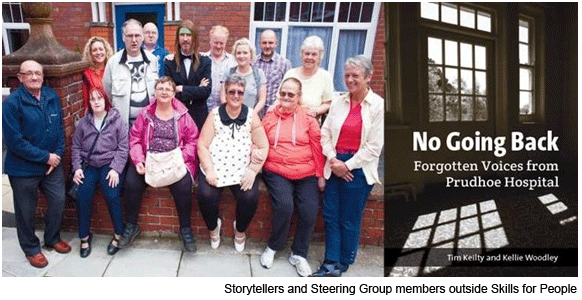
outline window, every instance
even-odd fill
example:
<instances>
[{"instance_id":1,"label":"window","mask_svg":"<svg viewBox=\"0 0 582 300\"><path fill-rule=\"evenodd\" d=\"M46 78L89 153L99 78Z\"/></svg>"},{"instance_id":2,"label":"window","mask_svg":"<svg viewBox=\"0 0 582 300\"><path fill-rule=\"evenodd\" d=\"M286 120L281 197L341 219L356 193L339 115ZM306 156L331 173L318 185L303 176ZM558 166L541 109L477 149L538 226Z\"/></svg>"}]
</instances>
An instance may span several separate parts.
<instances>
[{"instance_id":1,"label":"window","mask_svg":"<svg viewBox=\"0 0 582 300\"><path fill-rule=\"evenodd\" d=\"M487 51L486 47L447 39L428 37L428 78L429 122L456 121L484 121L488 120L487 107Z\"/></svg>"},{"instance_id":2,"label":"window","mask_svg":"<svg viewBox=\"0 0 582 300\"><path fill-rule=\"evenodd\" d=\"M490 32L492 31L492 14L486 11L452 3L429 3L423 2L421 5L421 17L425 19L432 20L449 24L477 30L479 31Z\"/></svg>"},{"instance_id":3,"label":"window","mask_svg":"<svg viewBox=\"0 0 582 300\"><path fill-rule=\"evenodd\" d=\"M535 55L532 55L534 50L533 41L531 38L531 30L533 26L533 22L523 18L520 18L519 23L519 44L520 82L519 86L520 90L520 115L532 115L535 111L535 107L534 105L535 99L533 91L534 89L534 63Z\"/></svg>"},{"instance_id":4,"label":"window","mask_svg":"<svg viewBox=\"0 0 582 300\"><path fill-rule=\"evenodd\" d=\"M10 54L21 48L26 42L29 35L30 25L24 22L24 18L21 5L20 3L14 3L11 2L7 3L2 3L2 13L3 17L2 30L2 38L3 42L2 55Z\"/></svg>"},{"instance_id":5,"label":"window","mask_svg":"<svg viewBox=\"0 0 582 300\"><path fill-rule=\"evenodd\" d=\"M494 13L490 10L469 4L447 3L420 3L420 13L423 36L423 48L425 52L427 79L424 90L426 102L423 109L426 113L425 121L430 123L439 122L466 124L470 122L484 126L492 120L493 107L492 102L494 94L492 87L492 69L493 49L491 41L495 39L493 32L493 25Z\"/></svg>"},{"instance_id":6,"label":"window","mask_svg":"<svg viewBox=\"0 0 582 300\"><path fill-rule=\"evenodd\" d=\"M343 72L343 64L347 58L360 54L371 57L373 48L381 3L339 2L258 2L251 6L251 37L260 53L259 41L260 33L267 28L275 31L279 39L278 52L291 61L293 68L301 65L300 47L304 39L311 35L316 35L322 38L325 50L325 54L320 66L333 74L335 91L347 91L344 85Z\"/></svg>"}]
</instances>

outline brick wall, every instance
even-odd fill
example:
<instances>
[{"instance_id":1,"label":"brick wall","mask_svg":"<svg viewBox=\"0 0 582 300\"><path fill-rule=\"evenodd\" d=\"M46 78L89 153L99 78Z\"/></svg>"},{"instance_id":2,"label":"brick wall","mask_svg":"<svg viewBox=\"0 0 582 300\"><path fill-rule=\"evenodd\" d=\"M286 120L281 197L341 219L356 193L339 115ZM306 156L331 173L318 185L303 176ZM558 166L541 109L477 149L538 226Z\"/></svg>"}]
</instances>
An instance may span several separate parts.
<instances>
[{"instance_id":1,"label":"brick wall","mask_svg":"<svg viewBox=\"0 0 582 300\"><path fill-rule=\"evenodd\" d=\"M163 235L176 236L179 231L179 219L172 196L167 188L148 188L144 196L139 216L139 225L142 230L158 232ZM379 246L383 245L384 229L384 202L382 193L373 192L367 202L363 215L360 243ZM266 243L270 235L272 215L271 200L265 187L261 181L259 201L256 213L246 232L248 238L252 241ZM97 191L93 204L93 213L91 227L94 233L113 233L113 228L105 201L102 196L101 191ZM235 218L235 201L230 191L225 188L222 200L219 205L219 216L223 220L222 235L229 237L233 237L233 228L232 224ZM194 192L192 199L193 204L191 218L193 231L199 240L208 241L209 237L207 228L198 206ZM68 198L66 205L63 221L63 229L67 231L75 231L78 227L75 203ZM324 241L324 229L321 204L313 237L313 241ZM289 237L294 236L296 219L296 213L292 220ZM43 216L46 206L44 199L39 208L39 220Z\"/></svg>"},{"instance_id":2,"label":"brick wall","mask_svg":"<svg viewBox=\"0 0 582 300\"><path fill-rule=\"evenodd\" d=\"M84 46L91 35L89 28L92 17L91 2L85 2L81 3L77 2L55 2L53 5L53 10L51 17L53 20L53 32L57 41L71 51L77 51L82 54Z\"/></svg>"}]
</instances>

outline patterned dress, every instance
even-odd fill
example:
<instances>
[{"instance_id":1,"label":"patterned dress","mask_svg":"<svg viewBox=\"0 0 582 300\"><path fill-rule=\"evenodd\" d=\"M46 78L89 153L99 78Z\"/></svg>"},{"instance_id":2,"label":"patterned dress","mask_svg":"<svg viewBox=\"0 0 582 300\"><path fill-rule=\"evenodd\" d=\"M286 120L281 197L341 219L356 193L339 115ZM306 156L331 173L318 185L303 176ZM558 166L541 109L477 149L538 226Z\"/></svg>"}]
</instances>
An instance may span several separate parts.
<instances>
[{"instance_id":1,"label":"patterned dress","mask_svg":"<svg viewBox=\"0 0 582 300\"><path fill-rule=\"evenodd\" d=\"M217 187L221 187L239 184L246 169L250 162L250 157L252 141L251 135L252 111L243 105L240 115L235 119L231 119L226 113L225 104L213 109L214 124L215 134L209 148L214 169L217 176Z\"/></svg>"}]
</instances>

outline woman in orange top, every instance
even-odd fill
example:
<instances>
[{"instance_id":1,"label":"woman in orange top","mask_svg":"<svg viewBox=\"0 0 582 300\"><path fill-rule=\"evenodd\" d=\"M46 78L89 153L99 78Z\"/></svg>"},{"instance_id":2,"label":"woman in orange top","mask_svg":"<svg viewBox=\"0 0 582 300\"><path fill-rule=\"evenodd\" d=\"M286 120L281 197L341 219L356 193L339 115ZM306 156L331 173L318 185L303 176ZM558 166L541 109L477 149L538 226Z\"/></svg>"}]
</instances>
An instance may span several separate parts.
<instances>
[{"instance_id":1,"label":"woman in orange top","mask_svg":"<svg viewBox=\"0 0 582 300\"><path fill-rule=\"evenodd\" d=\"M262 122L269 141L269 151L267 159L263 167L263 179L271 196L273 210L272 229L268 245L260 259L261 265L268 269L272 266L275 253L283 248L286 242L295 203L297 204L299 217L289 262L296 267L299 276L307 276L311 274L311 268L306 258L318 210L319 194L325 188L325 181L323 177L323 167L325 162L320 141L321 137L318 121L308 114L307 110L301 106L302 88L301 83L296 77L283 80L279 93L279 104L265 116Z\"/></svg>"},{"instance_id":2,"label":"woman in orange top","mask_svg":"<svg viewBox=\"0 0 582 300\"><path fill-rule=\"evenodd\" d=\"M90 62L90 66L83 72L83 106L85 110L89 108L89 91L98 88L103 88L102 81L106 64L109 58L113 55L113 51L109 43L104 39L98 36L92 36L87 42L84 48L83 55L83 60Z\"/></svg>"}]
</instances>

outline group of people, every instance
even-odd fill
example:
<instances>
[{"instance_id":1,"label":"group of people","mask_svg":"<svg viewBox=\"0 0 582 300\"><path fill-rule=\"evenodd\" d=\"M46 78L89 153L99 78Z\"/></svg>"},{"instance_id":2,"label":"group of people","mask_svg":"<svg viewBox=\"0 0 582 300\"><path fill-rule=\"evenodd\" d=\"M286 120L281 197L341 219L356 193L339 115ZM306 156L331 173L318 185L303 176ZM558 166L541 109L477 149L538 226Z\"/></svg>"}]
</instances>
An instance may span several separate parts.
<instances>
[{"instance_id":1,"label":"group of people","mask_svg":"<svg viewBox=\"0 0 582 300\"><path fill-rule=\"evenodd\" d=\"M157 45L158 28L152 22L143 26L131 18L122 27L125 48L114 54L108 42L100 37L90 37L82 55L91 65L83 74L83 103L87 111L76 126L72 141L71 153L73 181L80 187L76 201L79 224L80 256L87 257L91 252L92 235L90 230L92 202L97 185L101 187L113 224L114 234L107 248L110 255L131 244L140 232L138 221L142 197L147 187L168 187L174 199L179 218L180 235L186 251L196 251L196 240L191 230L192 188L197 180L196 199L209 232L211 249L219 248L222 223L218 209L223 188L229 188L236 199L236 217L233 225L235 250L242 251L245 246L245 233L255 214L259 196L257 176L261 176L270 194L273 213L271 235L259 262L266 268L272 267L276 252L284 249L293 212L297 206L298 219L289 260L300 276L341 276L354 261L357 253L362 213L373 184L381 183L377 171L379 155L383 146L383 99L369 89L373 68L370 60L361 55L348 59L345 64L345 82L349 92L334 100L332 76L320 66L324 53L323 41L317 35L306 38L301 47L302 65L296 68L275 51L278 42L275 32L266 29L260 36L261 54L257 55L253 46L246 37L235 41L231 55L225 49L229 32L224 26L214 26L210 31L210 52L200 53L198 33L192 21L184 21L176 30L175 52L170 54ZM5 167L13 190L19 243L30 263L37 268L48 264L33 229L38 187L45 194L48 204L44 244L62 254L71 251L70 245L60 239L60 227L65 199L62 159L65 149L60 102L54 90L43 86L43 67L34 61L21 63L18 77L22 85L3 102L3 131L8 150ZM323 207L326 247L324 262L316 272L312 271L306 258L319 206L320 193L324 194ZM126 198L125 223L122 214L122 197Z\"/></svg>"}]
</instances>

